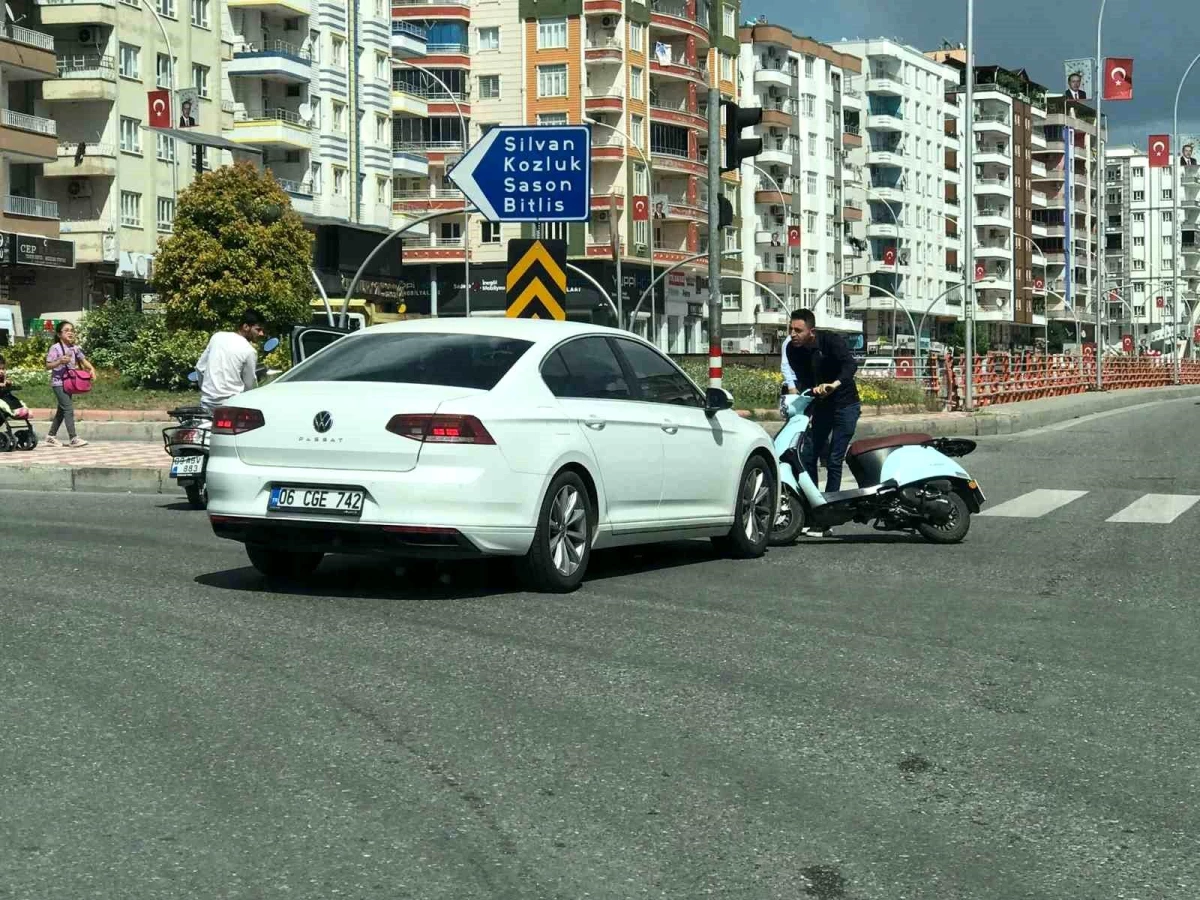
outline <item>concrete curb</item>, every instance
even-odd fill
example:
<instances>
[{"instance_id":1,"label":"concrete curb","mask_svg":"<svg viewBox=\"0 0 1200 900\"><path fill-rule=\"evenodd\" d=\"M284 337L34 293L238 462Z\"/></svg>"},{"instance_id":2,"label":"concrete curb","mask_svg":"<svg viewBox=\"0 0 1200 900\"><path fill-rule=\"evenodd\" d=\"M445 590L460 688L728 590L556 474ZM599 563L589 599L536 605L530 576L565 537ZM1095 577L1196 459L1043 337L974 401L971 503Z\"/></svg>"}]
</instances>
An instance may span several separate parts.
<instances>
[{"instance_id":1,"label":"concrete curb","mask_svg":"<svg viewBox=\"0 0 1200 900\"><path fill-rule=\"evenodd\" d=\"M61 467L42 465L0 467L0 489L71 492L159 494L164 492L164 486L174 490L174 484L163 469L127 467Z\"/></svg>"},{"instance_id":2,"label":"concrete curb","mask_svg":"<svg viewBox=\"0 0 1200 900\"><path fill-rule=\"evenodd\" d=\"M77 432L79 436L91 442L162 442L162 429L176 423L169 421L128 422L116 421L97 421L77 420ZM44 437L48 432L50 422L46 420L34 420L34 427L40 437Z\"/></svg>"}]
</instances>

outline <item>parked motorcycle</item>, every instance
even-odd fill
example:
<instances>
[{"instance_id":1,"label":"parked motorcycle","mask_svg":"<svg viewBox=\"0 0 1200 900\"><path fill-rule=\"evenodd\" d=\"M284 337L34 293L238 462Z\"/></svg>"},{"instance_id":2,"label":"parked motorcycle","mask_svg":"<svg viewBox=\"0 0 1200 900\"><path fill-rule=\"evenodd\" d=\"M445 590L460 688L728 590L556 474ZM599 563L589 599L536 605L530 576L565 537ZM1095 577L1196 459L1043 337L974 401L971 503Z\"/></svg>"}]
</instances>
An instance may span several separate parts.
<instances>
[{"instance_id":1,"label":"parked motorcycle","mask_svg":"<svg viewBox=\"0 0 1200 900\"><path fill-rule=\"evenodd\" d=\"M205 510L208 500L206 481L206 471L212 422L211 416L203 407L196 405L168 410L168 415L177 420L179 424L163 429L164 450L173 458L169 476L184 488L189 504L195 509ZM272 338L263 343L263 353L270 353L279 346L279 338ZM259 383L272 373L262 364L255 369ZM198 383L199 374L193 371L188 377L191 382Z\"/></svg>"},{"instance_id":2,"label":"parked motorcycle","mask_svg":"<svg viewBox=\"0 0 1200 900\"><path fill-rule=\"evenodd\" d=\"M781 409L787 420L773 442L780 465L781 501L770 540L775 547L793 542L804 527L821 530L849 523L872 524L877 530L916 532L928 541L941 544L961 542L969 532L971 513L978 513L986 499L975 480L954 460L973 452L977 443L965 438L935 438L926 434L899 434L856 441L849 448L845 462L859 487L824 495L802 467L801 450L810 433L812 393L808 391L782 398Z\"/></svg>"}]
</instances>

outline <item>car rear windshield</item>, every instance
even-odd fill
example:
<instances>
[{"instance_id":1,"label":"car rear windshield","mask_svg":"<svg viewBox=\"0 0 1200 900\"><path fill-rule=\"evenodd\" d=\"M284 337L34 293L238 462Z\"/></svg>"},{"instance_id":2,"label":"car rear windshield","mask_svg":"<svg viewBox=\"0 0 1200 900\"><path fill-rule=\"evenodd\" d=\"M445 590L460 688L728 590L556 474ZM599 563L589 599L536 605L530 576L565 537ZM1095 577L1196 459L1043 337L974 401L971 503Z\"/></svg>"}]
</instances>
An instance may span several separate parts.
<instances>
[{"instance_id":1,"label":"car rear windshield","mask_svg":"<svg viewBox=\"0 0 1200 900\"><path fill-rule=\"evenodd\" d=\"M288 381L357 382L373 382L433 385L485 390L491 390L533 343L527 341L487 335L406 332L377 334L338 340L289 373Z\"/></svg>"}]
</instances>

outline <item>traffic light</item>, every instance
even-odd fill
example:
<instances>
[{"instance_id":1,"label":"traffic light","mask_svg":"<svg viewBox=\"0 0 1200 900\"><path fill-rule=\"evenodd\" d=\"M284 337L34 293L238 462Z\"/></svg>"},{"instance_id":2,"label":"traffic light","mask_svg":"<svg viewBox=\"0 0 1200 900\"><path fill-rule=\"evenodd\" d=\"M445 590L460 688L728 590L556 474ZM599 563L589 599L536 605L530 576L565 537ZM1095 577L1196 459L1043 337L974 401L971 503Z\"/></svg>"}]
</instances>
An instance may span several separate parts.
<instances>
[{"instance_id":1,"label":"traffic light","mask_svg":"<svg viewBox=\"0 0 1200 900\"><path fill-rule=\"evenodd\" d=\"M742 108L732 101L721 101L724 108L725 140L725 161L720 171L727 172L738 169L742 161L757 155L763 150L763 142L761 138L741 138L741 132L745 129L758 125L762 119L762 109L758 107Z\"/></svg>"}]
</instances>

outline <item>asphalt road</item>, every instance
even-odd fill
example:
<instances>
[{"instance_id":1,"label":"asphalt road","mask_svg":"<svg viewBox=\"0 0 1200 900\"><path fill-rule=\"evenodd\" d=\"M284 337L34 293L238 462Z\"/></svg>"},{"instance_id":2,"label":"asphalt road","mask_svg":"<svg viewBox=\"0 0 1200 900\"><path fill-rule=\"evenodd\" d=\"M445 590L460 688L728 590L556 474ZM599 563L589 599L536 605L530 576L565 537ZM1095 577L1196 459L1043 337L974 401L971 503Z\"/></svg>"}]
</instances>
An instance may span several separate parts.
<instances>
[{"instance_id":1,"label":"asphalt road","mask_svg":"<svg viewBox=\"0 0 1200 900\"><path fill-rule=\"evenodd\" d=\"M0 493L0 897L27 898L593 898L1074 898L1195 898L1200 892L1197 695L1200 690L1195 553L1200 505L1163 524L1105 521L1146 494L1200 495L1200 406L1186 400L1080 422L1073 427L985 441L967 462L994 506L1036 490L1086 492L1038 517L979 517L965 545L944 548L855 528L744 564L717 560L702 543L596 556L594 577L569 598L525 595L496 567L459 566L436 588L415 587L390 568L329 559L302 590L269 591L235 545L213 539L203 517L163 497Z\"/></svg>"}]
</instances>

